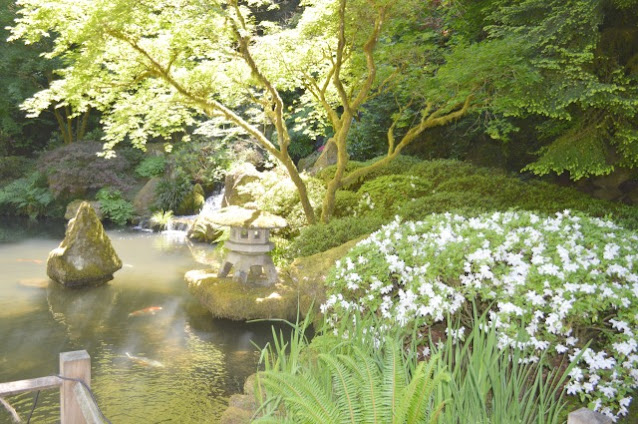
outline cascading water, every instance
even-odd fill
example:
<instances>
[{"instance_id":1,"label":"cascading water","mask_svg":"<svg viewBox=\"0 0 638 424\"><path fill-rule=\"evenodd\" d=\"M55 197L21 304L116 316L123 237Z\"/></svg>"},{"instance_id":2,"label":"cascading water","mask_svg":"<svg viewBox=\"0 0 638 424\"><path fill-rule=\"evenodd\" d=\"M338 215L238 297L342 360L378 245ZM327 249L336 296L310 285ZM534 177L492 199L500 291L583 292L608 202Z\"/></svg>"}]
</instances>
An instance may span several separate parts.
<instances>
[{"instance_id":1,"label":"cascading water","mask_svg":"<svg viewBox=\"0 0 638 424\"><path fill-rule=\"evenodd\" d=\"M213 194L207 198L201 210L198 215L182 216L174 217L167 223L166 228L162 233L170 242L179 243L184 243L188 240L187 235L190 229L197 218L201 216L207 216L220 209L224 196L225 192L223 188L218 192Z\"/></svg>"},{"instance_id":2,"label":"cascading water","mask_svg":"<svg viewBox=\"0 0 638 424\"><path fill-rule=\"evenodd\" d=\"M225 193L225 189L223 188L217 193L215 193L207 198L203 207L199 214L200 215L208 215L220 209Z\"/></svg>"}]
</instances>

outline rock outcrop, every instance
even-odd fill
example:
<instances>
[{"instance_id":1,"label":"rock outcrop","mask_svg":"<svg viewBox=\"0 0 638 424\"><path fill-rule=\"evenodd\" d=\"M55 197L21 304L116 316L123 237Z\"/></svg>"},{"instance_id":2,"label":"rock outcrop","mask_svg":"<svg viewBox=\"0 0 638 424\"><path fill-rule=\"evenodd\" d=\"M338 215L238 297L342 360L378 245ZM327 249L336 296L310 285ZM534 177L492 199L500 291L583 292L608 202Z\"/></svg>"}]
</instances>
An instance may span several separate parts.
<instances>
[{"instance_id":1,"label":"rock outcrop","mask_svg":"<svg viewBox=\"0 0 638 424\"><path fill-rule=\"evenodd\" d=\"M72 200L67 206L64 217L67 221L75 217L81 204L86 201L82 200ZM100 221L104 218L100 208L100 201L89 201L89 203L94 210L98 217Z\"/></svg>"},{"instance_id":2,"label":"rock outcrop","mask_svg":"<svg viewBox=\"0 0 638 424\"><path fill-rule=\"evenodd\" d=\"M156 190L161 178L155 177L149 180L140 190L135 196L133 203L134 209L136 213L140 216L148 216L151 214L151 210L153 206L157 200Z\"/></svg>"},{"instance_id":3,"label":"rock outcrop","mask_svg":"<svg viewBox=\"0 0 638 424\"><path fill-rule=\"evenodd\" d=\"M225 182L224 197L221 206L224 207L234 205L242 205L255 200L250 194L244 193L241 192L241 187L249 183L257 181L261 178L261 173L252 165L248 163L245 163L235 167L229 171L225 178Z\"/></svg>"},{"instance_id":4,"label":"rock outcrop","mask_svg":"<svg viewBox=\"0 0 638 424\"><path fill-rule=\"evenodd\" d=\"M69 221L65 237L59 246L50 252L47 261L47 275L52 279L67 287L78 287L93 286L105 283L113 278L113 273L122 267L122 263L112 246L97 215L89 203L82 202L75 217Z\"/></svg>"},{"instance_id":5,"label":"rock outcrop","mask_svg":"<svg viewBox=\"0 0 638 424\"><path fill-rule=\"evenodd\" d=\"M197 214L201 210L204 205L205 201L205 197L203 189L200 184L196 184L191 191L186 196L182 201L177 209L176 214L179 215L190 215Z\"/></svg>"}]
</instances>

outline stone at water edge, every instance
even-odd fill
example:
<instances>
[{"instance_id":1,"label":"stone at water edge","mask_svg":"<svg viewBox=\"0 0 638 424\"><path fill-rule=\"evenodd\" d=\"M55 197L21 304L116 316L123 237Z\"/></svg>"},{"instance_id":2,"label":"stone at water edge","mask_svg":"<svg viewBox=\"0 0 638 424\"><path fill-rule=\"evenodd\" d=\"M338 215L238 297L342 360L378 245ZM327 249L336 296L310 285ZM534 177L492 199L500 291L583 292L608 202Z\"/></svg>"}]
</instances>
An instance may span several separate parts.
<instances>
[{"instance_id":1,"label":"stone at water edge","mask_svg":"<svg viewBox=\"0 0 638 424\"><path fill-rule=\"evenodd\" d=\"M68 204L65 213L64 217L67 221L75 217L80 206L85 200L74 200ZM96 213L100 221L104 218L100 207L101 206L99 201L90 201L88 202Z\"/></svg>"},{"instance_id":2,"label":"stone at water edge","mask_svg":"<svg viewBox=\"0 0 638 424\"><path fill-rule=\"evenodd\" d=\"M95 212L89 203L82 202L75 217L69 221L64 239L58 247L50 252L47 261L47 275L56 282L68 287L82 287L99 285L113 279L113 273L122 268L122 262L111 245L110 240L106 234L102 225Z\"/></svg>"}]
</instances>

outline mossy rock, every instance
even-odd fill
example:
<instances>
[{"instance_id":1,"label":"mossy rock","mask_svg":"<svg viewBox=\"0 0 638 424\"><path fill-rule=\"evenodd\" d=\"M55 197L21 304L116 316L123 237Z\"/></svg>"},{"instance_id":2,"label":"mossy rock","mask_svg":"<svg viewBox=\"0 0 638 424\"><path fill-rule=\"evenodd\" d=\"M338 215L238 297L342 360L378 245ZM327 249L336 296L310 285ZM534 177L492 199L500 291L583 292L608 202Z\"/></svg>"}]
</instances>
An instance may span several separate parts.
<instances>
[{"instance_id":1,"label":"mossy rock","mask_svg":"<svg viewBox=\"0 0 638 424\"><path fill-rule=\"evenodd\" d=\"M135 211L139 216L149 216L153 207L157 202L157 187L161 180L159 177L155 177L149 180L138 192L135 196L132 203Z\"/></svg>"},{"instance_id":2,"label":"mossy rock","mask_svg":"<svg viewBox=\"0 0 638 424\"><path fill-rule=\"evenodd\" d=\"M201 210L204 205L205 201L205 197L203 189L200 184L195 184L193 188L189 194L187 194L178 207L176 213L179 215L192 215L197 213Z\"/></svg>"},{"instance_id":3,"label":"mossy rock","mask_svg":"<svg viewBox=\"0 0 638 424\"><path fill-rule=\"evenodd\" d=\"M220 419L220 424L247 424L251 423L252 412L235 407L229 407L222 415Z\"/></svg>"},{"instance_id":4,"label":"mossy rock","mask_svg":"<svg viewBox=\"0 0 638 424\"><path fill-rule=\"evenodd\" d=\"M113 278L113 273L122 267L122 262L113 248L96 213L88 202L82 202L75 217L69 221L65 237L59 246L50 252L47 261L47 274L51 279L69 287L80 287L97 285L105 283Z\"/></svg>"},{"instance_id":5,"label":"mossy rock","mask_svg":"<svg viewBox=\"0 0 638 424\"><path fill-rule=\"evenodd\" d=\"M239 321L255 319L271 319L275 318L291 320L296 320L298 310L302 318L313 306L315 314L319 310L319 306L325 301L325 288L324 283L327 273L337 260L344 256L363 236L342 245L316 255L297 259L286 269L280 271L281 282L269 287L233 282L231 278L217 278L217 270L193 270L186 273L185 280L192 295L198 298L203 306L209 310L214 317Z\"/></svg>"},{"instance_id":6,"label":"mossy rock","mask_svg":"<svg viewBox=\"0 0 638 424\"><path fill-rule=\"evenodd\" d=\"M80 206L85 200L78 199L72 201L67 205L64 217L67 221L75 217L77 213ZM91 206L95 212L99 220L102 221L103 219L103 213L101 212L100 203L99 201L87 201Z\"/></svg>"},{"instance_id":7,"label":"mossy rock","mask_svg":"<svg viewBox=\"0 0 638 424\"><path fill-rule=\"evenodd\" d=\"M289 319L295 319L297 310L297 289L290 284L278 283L273 286L266 287L235 282L230 278L218 278L215 270L194 270L186 273L185 278L191 293L198 298L203 305L211 312L213 317L241 321L255 319L268 319L272 318Z\"/></svg>"}]
</instances>

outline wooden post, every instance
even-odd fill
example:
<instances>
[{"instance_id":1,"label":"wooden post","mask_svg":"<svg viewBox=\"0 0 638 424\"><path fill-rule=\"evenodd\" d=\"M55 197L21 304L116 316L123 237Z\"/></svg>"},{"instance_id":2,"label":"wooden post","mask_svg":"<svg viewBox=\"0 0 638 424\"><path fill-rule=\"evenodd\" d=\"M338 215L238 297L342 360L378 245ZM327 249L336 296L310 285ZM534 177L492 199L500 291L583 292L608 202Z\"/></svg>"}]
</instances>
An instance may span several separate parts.
<instances>
[{"instance_id":1,"label":"wooden post","mask_svg":"<svg viewBox=\"0 0 638 424\"><path fill-rule=\"evenodd\" d=\"M60 354L60 375L63 377L83 380L89 388L91 381L91 370L90 357L87 351L83 350L79 351L65 352ZM74 381L64 380L60 389L61 424L87 424L73 389L76 384L81 384Z\"/></svg>"}]
</instances>

